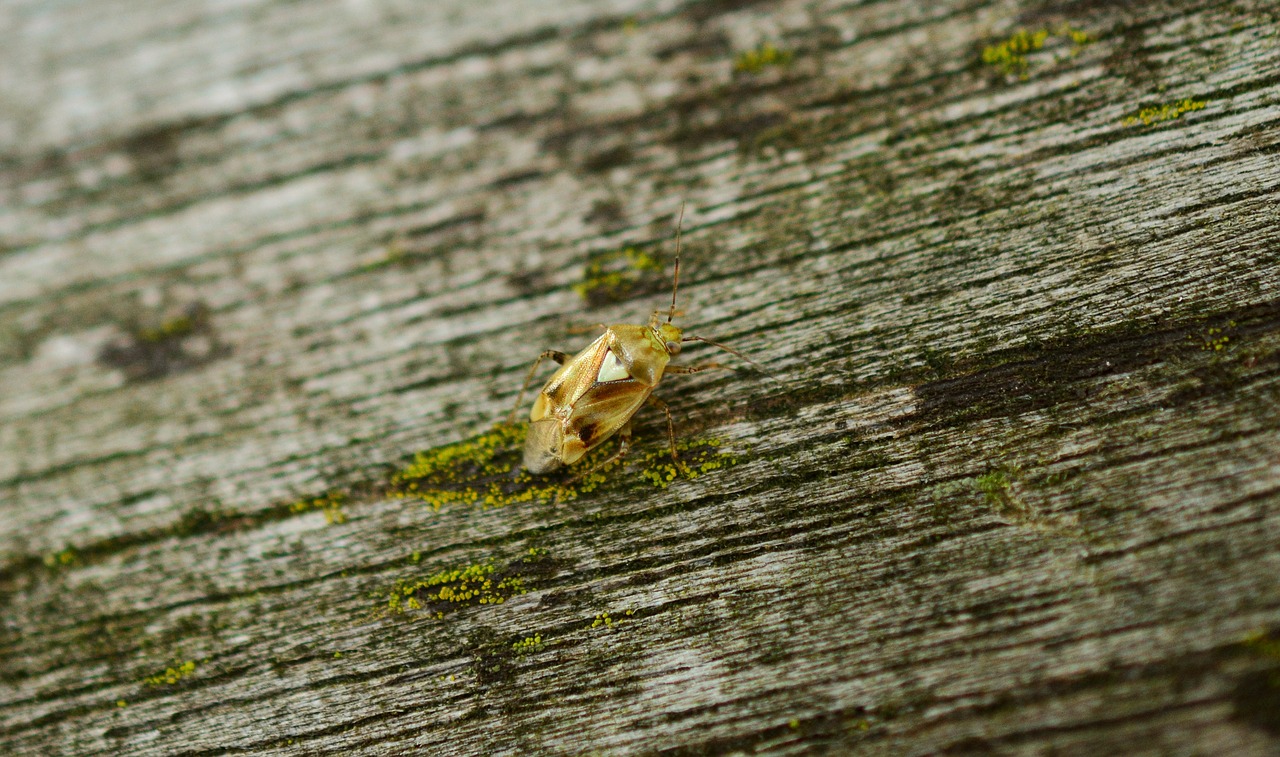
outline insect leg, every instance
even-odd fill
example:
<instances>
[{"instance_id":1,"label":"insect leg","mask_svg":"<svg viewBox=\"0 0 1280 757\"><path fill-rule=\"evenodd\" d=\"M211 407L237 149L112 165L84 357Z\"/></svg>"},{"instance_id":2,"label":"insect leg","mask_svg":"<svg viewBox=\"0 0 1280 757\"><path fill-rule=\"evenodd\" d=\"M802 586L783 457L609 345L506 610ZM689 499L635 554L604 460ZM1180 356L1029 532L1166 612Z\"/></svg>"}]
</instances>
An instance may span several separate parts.
<instances>
[{"instance_id":1,"label":"insect leg","mask_svg":"<svg viewBox=\"0 0 1280 757\"><path fill-rule=\"evenodd\" d=\"M763 368L764 366L742 354L734 348L711 341L706 337L685 337L679 340L682 342L700 342L727 352L731 355L736 355L743 362L752 366L770 380L775 383L787 386L774 377L773 379L773 374ZM668 373L694 373L694 371L688 370L676 370L676 366L668 365L667 368ZM712 362L716 368L722 368L722 366Z\"/></svg>"},{"instance_id":2,"label":"insect leg","mask_svg":"<svg viewBox=\"0 0 1280 757\"><path fill-rule=\"evenodd\" d=\"M720 369L733 370L728 366L713 362L690 366L684 366L669 364L664 369L664 373L683 374L690 374L712 369Z\"/></svg>"},{"instance_id":3,"label":"insect leg","mask_svg":"<svg viewBox=\"0 0 1280 757\"><path fill-rule=\"evenodd\" d=\"M682 342L701 342L712 346L734 355L765 373L764 368L754 361L748 358L740 352L723 344L714 341L700 336L686 336L681 339Z\"/></svg>"},{"instance_id":4,"label":"insect leg","mask_svg":"<svg viewBox=\"0 0 1280 757\"><path fill-rule=\"evenodd\" d=\"M682 463L677 453L672 415L669 406L663 401L651 394L646 401L660 408L665 413L668 429L670 454L674 463L678 469L687 474L688 472L687 466Z\"/></svg>"},{"instance_id":5,"label":"insect leg","mask_svg":"<svg viewBox=\"0 0 1280 757\"><path fill-rule=\"evenodd\" d=\"M608 329L607 325L602 323L599 323L588 326L576 326L567 328L567 332L571 334L584 334L591 333L598 329L603 331Z\"/></svg>"},{"instance_id":6,"label":"insect leg","mask_svg":"<svg viewBox=\"0 0 1280 757\"><path fill-rule=\"evenodd\" d=\"M568 358L568 354L555 350L546 350L535 361L528 373L519 393L515 404L508 418L508 425L514 425L516 414L522 404L525 394L530 383L533 379L536 371L543 360L549 358L554 360L559 364L563 365Z\"/></svg>"}]
</instances>

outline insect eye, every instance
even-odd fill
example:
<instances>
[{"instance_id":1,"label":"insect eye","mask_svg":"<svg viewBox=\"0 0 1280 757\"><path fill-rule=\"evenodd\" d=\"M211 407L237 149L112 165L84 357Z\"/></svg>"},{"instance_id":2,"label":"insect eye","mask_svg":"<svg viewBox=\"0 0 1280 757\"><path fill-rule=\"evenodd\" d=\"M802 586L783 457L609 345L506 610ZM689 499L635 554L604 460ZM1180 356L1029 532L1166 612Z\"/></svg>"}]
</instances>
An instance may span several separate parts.
<instances>
[{"instance_id":1,"label":"insect eye","mask_svg":"<svg viewBox=\"0 0 1280 757\"><path fill-rule=\"evenodd\" d=\"M678 355L681 349L681 346L679 342L671 341L666 341L665 346L666 350L672 355Z\"/></svg>"}]
</instances>

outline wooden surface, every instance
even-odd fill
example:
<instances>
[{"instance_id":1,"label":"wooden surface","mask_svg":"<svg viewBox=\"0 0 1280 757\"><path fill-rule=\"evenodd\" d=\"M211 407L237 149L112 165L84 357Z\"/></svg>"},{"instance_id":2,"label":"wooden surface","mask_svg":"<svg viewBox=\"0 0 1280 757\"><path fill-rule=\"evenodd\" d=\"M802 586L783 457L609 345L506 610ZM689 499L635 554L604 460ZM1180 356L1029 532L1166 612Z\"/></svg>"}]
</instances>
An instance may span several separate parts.
<instances>
[{"instance_id":1,"label":"wooden surface","mask_svg":"<svg viewBox=\"0 0 1280 757\"><path fill-rule=\"evenodd\" d=\"M1273 754L1280 749L1280 226L1280 25L1269 2L533 2L170 2L5 0L0 5L0 748L3 755L412 754ZM676 213L686 201L682 324L769 367L667 378L657 393L672 404L683 443L717 442L720 468L660 489L643 478L666 444L660 413L641 413L633 463L575 500L464 504L467 481L452 481L440 508L391 495L390 477L419 450L453 450L502 419L539 350L580 348L595 322L643 321L668 295L652 271L622 297L602 296L583 271L610 250L668 251ZM473 565L524 581L500 603L387 612L388 591Z\"/></svg>"}]
</instances>

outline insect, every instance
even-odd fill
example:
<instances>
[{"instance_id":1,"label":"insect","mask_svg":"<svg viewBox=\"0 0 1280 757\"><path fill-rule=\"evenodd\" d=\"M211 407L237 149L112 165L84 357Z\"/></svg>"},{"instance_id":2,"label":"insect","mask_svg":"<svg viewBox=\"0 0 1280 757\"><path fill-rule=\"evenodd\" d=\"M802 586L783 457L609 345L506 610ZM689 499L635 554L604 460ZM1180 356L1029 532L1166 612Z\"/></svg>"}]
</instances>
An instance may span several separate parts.
<instances>
[{"instance_id":1,"label":"insect","mask_svg":"<svg viewBox=\"0 0 1280 757\"><path fill-rule=\"evenodd\" d=\"M624 457L630 448L632 419L645 403L653 405L665 412L672 459L679 467L683 467L677 455L671 409L651 393L665 374L690 374L726 366L713 362L683 367L669 362L680 353L683 342L704 342L751 362L735 350L700 336L687 335L670 321L677 315L676 302L679 280L681 231L684 209L682 205L676 233L676 254L671 305L662 323L662 310L652 312L648 325L628 324L603 325L604 333L573 357L553 349L543 352L531 367L510 416L511 423L542 360L551 359L562 365L541 388L530 411L530 424L524 451L524 467L533 474L548 473L575 462L617 433L621 440L618 451L587 474Z\"/></svg>"}]
</instances>

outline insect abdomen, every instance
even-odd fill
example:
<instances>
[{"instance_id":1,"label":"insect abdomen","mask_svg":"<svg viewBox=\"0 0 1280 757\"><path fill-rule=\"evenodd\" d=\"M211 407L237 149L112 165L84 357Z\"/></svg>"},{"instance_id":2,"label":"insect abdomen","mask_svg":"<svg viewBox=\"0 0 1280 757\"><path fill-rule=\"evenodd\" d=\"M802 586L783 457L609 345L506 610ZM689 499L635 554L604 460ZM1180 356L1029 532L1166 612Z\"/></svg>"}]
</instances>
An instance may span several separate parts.
<instances>
[{"instance_id":1,"label":"insect abdomen","mask_svg":"<svg viewBox=\"0 0 1280 757\"><path fill-rule=\"evenodd\" d=\"M524 451L524 467L533 474L541 474L550 472L562 467L561 448L564 437L560 421L552 416L530 423Z\"/></svg>"}]
</instances>

